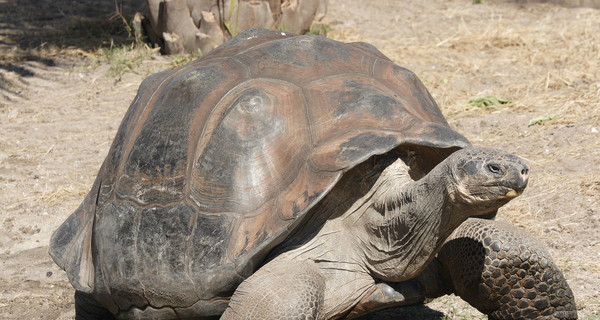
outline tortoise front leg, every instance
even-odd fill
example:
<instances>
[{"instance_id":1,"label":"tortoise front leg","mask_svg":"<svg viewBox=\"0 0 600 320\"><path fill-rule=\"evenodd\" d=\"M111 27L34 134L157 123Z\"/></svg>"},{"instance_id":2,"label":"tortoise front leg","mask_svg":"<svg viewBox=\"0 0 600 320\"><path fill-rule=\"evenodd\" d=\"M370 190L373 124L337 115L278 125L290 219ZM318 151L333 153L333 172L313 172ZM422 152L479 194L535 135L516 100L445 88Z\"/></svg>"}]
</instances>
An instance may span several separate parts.
<instances>
[{"instance_id":1,"label":"tortoise front leg","mask_svg":"<svg viewBox=\"0 0 600 320\"><path fill-rule=\"evenodd\" d=\"M377 283L372 289L370 294L364 297L352 310L347 316L347 318L354 318L380 310L425 303L427 299L436 298L448 294L453 293L453 287L438 260L434 259L417 277L406 281L397 283L393 282L389 282Z\"/></svg>"},{"instance_id":2,"label":"tortoise front leg","mask_svg":"<svg viewBox=\"0 0 600 320\"><path fill-rule=\"evenodd\" d=\"M355 318L373 312L380 310L402 306L422 303L425 298L423 288L419 282L411 280L400 283L379 283L373 286L372 290L347 314L346 318L349 319Z\"/></svg>"},{"instance_id":3,"label":"tortoise front leg","mask_svg":"<svg viewBox=\"0 0 600 320\"><path fill-rule=\"evenodd\" d=\"M321 311L324 301L325 281L319 270L312 261L308 260L303 262L288 262L280 261L268 263L243 282L236 290L221 320L254 319L302 319L311 320L320 319Z\"/></svg>"},{"instance_id":4,"label":"tortoise front leg","mask_svg":"<svg viewBox=\"0 0 600 320\"><path fill-rule=\"evenodd\" d=\"M577 319L577 314L573 294L562 274L541 244L534 240L523 231L511 225L491 220L470 218L457 229L446 242L438 255L438 258L455 288L455 293L483 313L487 314L490 319Z\"/></svg>"}]
</instances>

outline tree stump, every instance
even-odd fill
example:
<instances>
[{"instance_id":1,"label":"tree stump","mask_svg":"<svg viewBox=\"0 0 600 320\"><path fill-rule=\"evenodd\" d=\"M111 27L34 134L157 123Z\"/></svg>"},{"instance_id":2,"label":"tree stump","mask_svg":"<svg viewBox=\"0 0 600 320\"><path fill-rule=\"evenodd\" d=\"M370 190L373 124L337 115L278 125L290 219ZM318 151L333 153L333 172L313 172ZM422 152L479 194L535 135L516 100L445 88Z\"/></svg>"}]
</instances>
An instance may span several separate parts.
<instances>
[{"instance_id":1,"label":"tree stump","mask_svg":"<svg viewBox=\"0 0 600 320\"><path fill-rule=\"evenodd\" d=\"M328 0L146 0L149 8L151 28L147 31L159 39L164 54L196 53L204 54L241 32L249 28L261 28L274 29L301 34L309 31L312 24L321 22L325 16Z\"/></svg>"}]
</instances>

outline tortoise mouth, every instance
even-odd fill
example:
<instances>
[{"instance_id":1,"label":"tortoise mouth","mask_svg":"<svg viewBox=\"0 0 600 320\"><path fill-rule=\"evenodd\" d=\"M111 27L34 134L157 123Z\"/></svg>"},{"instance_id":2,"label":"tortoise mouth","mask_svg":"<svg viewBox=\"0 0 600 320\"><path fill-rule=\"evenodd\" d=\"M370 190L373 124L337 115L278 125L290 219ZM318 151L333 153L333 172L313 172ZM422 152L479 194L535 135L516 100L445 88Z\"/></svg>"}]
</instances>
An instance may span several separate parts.
<instances>
[{"instance_id":1,"label":"tortoise mouth","mask_svg":"<svg viewBox=\"0 0 600 320\"><path fill-rule=\"evenodd\" d=\"M508 199L512 199L522 194L525 189L525 185L522 186L517 184L511 183L494 183L483 185L483 187L488 189L491 194L495 194L490 198Z\"/></svg>"},{"instance_id":2,"label":"tortoise mouth","mask_svg":"<svg viewBox=\"0 0 600 320\"><path fill-rule=\"evenodd\" d=\"M522 190L519 191L511 188L506 188L506 193L501 198L511 199L516 197L520 195L522 192Z\"/></svg>"},{"instance_id":3,"label":"tortoise mouth","mask_svg":"<svg viewBox=\"0 0 600 320\"><path fill-rule=\"evenodd\" d=\"M463 196L467 201L467 203L474 203L502 201L504 203L517 197L522 194L524 189L514 188L506 186L494 185L490 186L485 186L486 191L480 192L482 191L464 190L466 189L460 190L463 192Z\"/></svg>"},{"instance_id":4,"label":"tortoise mouth","mask_svg":"<svg viewBox=\"0 0 600 320\"><path fill-rule=\"evenodd\" d=\"M524 189L525 188L517 188L506 186L495 186L496 191L493 193L496 193L496 198L499 199L512 199L517 197L523 193Z\"/></svg>"}]
</instances>

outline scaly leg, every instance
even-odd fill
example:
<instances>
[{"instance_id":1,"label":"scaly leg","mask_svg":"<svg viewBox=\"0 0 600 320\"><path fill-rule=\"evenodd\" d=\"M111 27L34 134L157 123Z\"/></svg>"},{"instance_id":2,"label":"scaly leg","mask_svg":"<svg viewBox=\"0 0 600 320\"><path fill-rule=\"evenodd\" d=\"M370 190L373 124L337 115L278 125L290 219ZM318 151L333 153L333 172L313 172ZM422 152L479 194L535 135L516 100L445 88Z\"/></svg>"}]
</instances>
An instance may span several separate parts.
<instances>
[{"instance_id":1,"label":"scaly leg","mask_svg":"<svg viewBox=\"0 0 600 320\"><path fill-rule=\"evenodd\" d=\"M308 260L303 262L282 262L270 263L261 268L239 286L235 292L221 320L246 319L300 319L313 320L320 319L320 309L324 302L325 280L313 261Z\"/></svg>"},{"instance_id":2,"label":"scaly leg","mask_svg":"<svg viewBox=\"0 0 600 320\"><path fill-rule=\"evenodd\" d=\"M439 260L445 269L446 276L450 278L457 294L491 319L577 319L577 314L573 294L562 274L541 244L533 239L523 231L511 225L491 220L470 218L460 226L449 238L438 255Z\"/></svg>"}]
</instances>

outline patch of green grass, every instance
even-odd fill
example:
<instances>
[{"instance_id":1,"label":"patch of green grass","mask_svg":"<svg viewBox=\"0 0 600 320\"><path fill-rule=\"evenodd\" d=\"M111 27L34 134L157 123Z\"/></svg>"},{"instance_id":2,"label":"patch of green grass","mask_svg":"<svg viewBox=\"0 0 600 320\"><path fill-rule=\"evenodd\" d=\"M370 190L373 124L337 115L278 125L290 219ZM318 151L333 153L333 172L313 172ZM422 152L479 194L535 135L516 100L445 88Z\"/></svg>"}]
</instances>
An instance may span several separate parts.
<instances>
[{"instance_id":1,"label":"patch of green grass","mask_svg":"<svg viewBox=\"0 0 600 320\"><path fill-rule=\"evenodd\" d=\"M226 22L224 22L224 27L231 37L233 37L237 36L239 32L238 27L239 6L240 5L236 6L234 0L230 0L229 7L228 17L229 17L228 21L233 21L234 25L233 26ZM235 20L233 17L235 13Z\"/></svg>"},{"instance_id":2,"label":"patch of green grass","mask_svg":"<svg viewBox=\"0 0 600 320\"><path fill-rule=\"evenodd\" d=\"M500 98L493 96L488 96L484 97L474 98L467 101L467 104L475 107L482 108L490 107L494 108L499 107L505 105L509 105L513 102L512 101L505 99Z\"/></svg>"},{"instance_id":3,"label":"patch of green grass","mask_svg":"<svg viewBox=\"0 0 600 320\"><path fill-rule=\"evenodd\" d=\"M137 73L136 68L140 65L142 61L150 57L155 51L147 47L137 48L130 45L115 46L111 45L110 47L101 49L102 60L109 64L108 76L119 78L123 76L124 74L129 72L133 73Z\"/></svg>"},{"instance_id":4,"label":"patch of green grass","mask_svg":"<svg viewBox=\"0 0 600 320\"><path fill-rule=\"evenodd\" d=\"M531 119L528 124L530 126L536 125L540 125L546 122L550 121L556 117L553 115L549 115L547 116L542 116Z\"/></svg>"},{"instance_id":5,"label":"patch of green grass","mask_svg":"<svg viewBox=\"0 0 600 320\"><path fill-rule=\"evenodd\" d=\"M579 314L583 310L587 310L592 312L585 312L589 314L585 314L582 318L580 314L580 319L585 320L598 320L600 319L600 315L596 314L595 310L599 310L597 309L599 305L593 298L581 299L577 299L577 296L576 299L576 303L578 312Z\"/></svg>"},{"instance_id":6,"label":"patch of green grass","mask_svg":"<svg viewBox=\"0 0 600 320\"><path fill-rule=\"evenodd\" d=\"M314 24L312 25L310 30L309 30L308 34L312 35L327 36L327 35L332 29L330 25L328 24L324 24L318 23L320 24Z\"/></svg>"},{"instance_id":7,"label":"patch of green grass","mask_svg":"<svg viewBox=\"0 0 600 320\"><path fill-rule=\"evenodd\" d=\"M169 67L172 69L178 68L188 63L201 57L203 55L200 53L195 53L193 54L180 54L172 56L170 60Z\"/></svg>"},{"instance_id":8,"label":"patch of green grass","mask_svg":"<svg viewBox=\"0 0 600 320\"><path fill-rule=\"evenodd\" d=\"M558 261L558 265L563 273L563 274L567 274L571 272L574 264L572 260L567 258L559 262ZM530 126L531 124L531 120L529 124Z\"/></svg>"}]
</instances>

